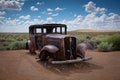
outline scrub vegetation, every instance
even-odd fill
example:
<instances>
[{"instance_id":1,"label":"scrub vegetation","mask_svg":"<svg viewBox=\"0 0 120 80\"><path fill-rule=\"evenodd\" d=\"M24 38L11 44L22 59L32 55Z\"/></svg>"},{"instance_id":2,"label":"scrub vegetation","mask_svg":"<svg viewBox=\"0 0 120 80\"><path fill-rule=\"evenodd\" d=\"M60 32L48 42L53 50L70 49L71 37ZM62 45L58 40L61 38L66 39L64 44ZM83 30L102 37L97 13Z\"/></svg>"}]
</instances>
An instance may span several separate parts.
<instances>
[{"instance_id":1,"label":"scrub vegetation","mask_svg":"<svg viewBox=\"0 0 120 80\"><path fill-rule=\"evenodd\" d=\"M26 33L0 33L0 50L12 50L25 49L27 40L29 35Z\"/></svg>"},{"instance_id":2,"label":"scrub vegetation","mask_svg":"<svg viewBox=\"0 0 120 80\"><path fill-rule=\"evenodd\" d=\"M77 39L77 43L84 42L88 42L93 45L96 50L101 51L106 51L104 52L111 51L120 50L120 31L94 31L88 30L90 31L84 30L79 30L75 31L69 31L68 34L76 37ZM26 45L27 39L29 39L29 34L27 33L0 33L0 50L12 50L25 49Z\"/></svg>"}]
</instances>

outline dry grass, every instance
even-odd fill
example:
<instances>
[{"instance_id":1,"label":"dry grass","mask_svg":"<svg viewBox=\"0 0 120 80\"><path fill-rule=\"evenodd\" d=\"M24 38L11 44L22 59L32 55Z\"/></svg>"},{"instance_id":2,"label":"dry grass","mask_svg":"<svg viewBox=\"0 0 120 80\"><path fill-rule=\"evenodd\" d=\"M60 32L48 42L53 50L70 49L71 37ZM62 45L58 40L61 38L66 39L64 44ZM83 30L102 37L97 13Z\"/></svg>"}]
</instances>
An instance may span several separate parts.
<instances>
[{"instance_id":1,"label":"dry grass","mask_svg":"<svg viewBox=\"0 0 120 80\"><path fill-rule=\"evenodd\" d=\"M109 31L111 30L107 31L103 30L102 31L98 30L100 31L96 30L76 30L74 31L68 31L68 34L71 35L75 36L77 39L77 43L84 42L90 42L91 43L96 47L103 39L113 35L118 34L119 36L120 32L120 31ZM22 43L21 42L25 43L27 40L28 38L29 40L29 34L27 33L0 33L0 50L13 49L8 46L11 46L11 44L20 43L18 42Z\"/></svg>"}]
</instances>

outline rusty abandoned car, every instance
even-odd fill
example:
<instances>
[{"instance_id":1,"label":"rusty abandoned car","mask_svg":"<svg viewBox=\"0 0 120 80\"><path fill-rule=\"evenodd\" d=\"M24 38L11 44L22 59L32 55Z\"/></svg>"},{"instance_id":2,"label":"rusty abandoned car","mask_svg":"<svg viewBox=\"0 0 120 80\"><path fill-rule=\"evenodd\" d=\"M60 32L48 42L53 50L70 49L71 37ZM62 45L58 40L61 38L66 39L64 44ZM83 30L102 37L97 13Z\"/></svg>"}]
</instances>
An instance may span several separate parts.
<instances>
[{"instance_id":1,"label":"rusty abandoned car","mask_svg":"<svg viewBox=\"0 0 120 80\"><path fill-rule=\"evenodd\" d=\"M47 61L53 64L70 63L72 63L84 61L91 59L91 57L85 57L85 53L81 51L79 44L77 46L76 39L76 38L70 35L67 35L67 26L64 24L43 24L39 25L31 25L29 28L29 39L27 43L28 48L30 52L31 53L35 53L36 49L37 50L39 51L38 58L42 61Z\"/></svg>"}]
</instances>

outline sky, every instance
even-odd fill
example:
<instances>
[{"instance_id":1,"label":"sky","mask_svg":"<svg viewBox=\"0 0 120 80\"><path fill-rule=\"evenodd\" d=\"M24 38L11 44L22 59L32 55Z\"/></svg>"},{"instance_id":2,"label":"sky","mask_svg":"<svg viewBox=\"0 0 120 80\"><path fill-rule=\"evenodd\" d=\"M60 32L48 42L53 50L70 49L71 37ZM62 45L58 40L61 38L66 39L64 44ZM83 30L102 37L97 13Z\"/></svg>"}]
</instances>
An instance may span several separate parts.
<instances>
[{"instance_id":1,"label":"sky","mask_svg":"<svg viewBox=\"0 0 120 80\"><path fill-rule=\"evenodd\" d=\"M120 0L0 0L0 32L28 32L28 29L30 25L37 24L42 24L57 23L66 24L68 27L69 32L71 30L85 29L100 30L120 30L120 4L119 6Z\"/></svg>"}]
</instances>

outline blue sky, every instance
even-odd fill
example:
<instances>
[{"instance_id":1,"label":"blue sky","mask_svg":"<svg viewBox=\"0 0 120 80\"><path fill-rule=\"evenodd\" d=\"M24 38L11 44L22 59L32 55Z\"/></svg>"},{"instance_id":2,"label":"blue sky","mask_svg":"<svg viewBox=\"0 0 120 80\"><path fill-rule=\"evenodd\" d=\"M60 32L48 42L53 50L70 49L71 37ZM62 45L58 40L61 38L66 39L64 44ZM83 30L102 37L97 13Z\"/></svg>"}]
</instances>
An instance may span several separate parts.
<instances>
[{"instance_id":1,"label":"blue sky","mask_svg":"<svg viewBox=\"0 0 120 80\"><path fill-rule=\"evenodd\" d=\"M68 26L68 30L87 29L102 30L120 30L120 4L119 6L120 0L0 0L0 32L28 32L28 27L33 24L37 24L54 23L62 23L67 25Z\"/></svg>"}]
</instances>

